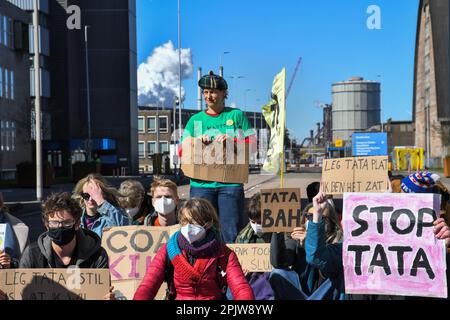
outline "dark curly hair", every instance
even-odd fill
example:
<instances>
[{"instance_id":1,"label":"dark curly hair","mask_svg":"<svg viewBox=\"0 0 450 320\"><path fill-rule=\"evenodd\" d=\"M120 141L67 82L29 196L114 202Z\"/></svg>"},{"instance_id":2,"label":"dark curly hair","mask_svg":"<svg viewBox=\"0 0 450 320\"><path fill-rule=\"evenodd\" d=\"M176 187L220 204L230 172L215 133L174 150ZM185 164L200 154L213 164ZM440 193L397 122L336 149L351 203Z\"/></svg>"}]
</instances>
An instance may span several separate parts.
<instances>
[{"instance_id":1,"label":"dark curly hair","mask_svg":"<svg viewBox=\"0 0 450 320\"><path fill-rule=\"evenodd\" d=\"M72 198L70 194L66 192L56 193L52 194L44 200L41 206L42 210L42 218L44 223L48 223L49 217L53 216L55 212L67 210L71 214L76 223L80 221L82 214L82 210L79 204L76 200Z\"/></svg>"},{"instance_id":2,"label":"dark curly hair","mask_svg":"<svg viewBox=\"0 0 450 320\"><path fill-rule=\"evenodd\" d=\"M260 204L261 200L261 194L259 193L254 194L249 200L247 207L247 212L249 219L256 221L260 221L261 219L261 208Z\"/></svg>"}]
</instances>

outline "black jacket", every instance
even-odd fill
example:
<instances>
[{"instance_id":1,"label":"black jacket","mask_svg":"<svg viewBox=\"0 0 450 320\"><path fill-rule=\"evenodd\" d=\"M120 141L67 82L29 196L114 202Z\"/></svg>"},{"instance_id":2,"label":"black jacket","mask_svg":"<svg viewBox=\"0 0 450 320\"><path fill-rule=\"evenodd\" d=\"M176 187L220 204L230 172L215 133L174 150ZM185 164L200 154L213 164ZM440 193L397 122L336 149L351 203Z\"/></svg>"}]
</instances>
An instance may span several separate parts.
<instances>
[{"instance_id":1,"label":"black jacket","mask_svg":"<svg viewBox=\"0 0 450 320\"><path fill-rule=\"evenodd\" d=\"M81 268L108 268L108 257L105 249L101 247L101 238L95 233L86 229L81 229L77 231L76 236L77 242L75 255L76 259L75 265ZM46 233L41 234L36 242L28 246L25 250L20 261L19 267L31 269L38 268L54 268L52 254L51 240Z\"/></svg>"}]
</instances>

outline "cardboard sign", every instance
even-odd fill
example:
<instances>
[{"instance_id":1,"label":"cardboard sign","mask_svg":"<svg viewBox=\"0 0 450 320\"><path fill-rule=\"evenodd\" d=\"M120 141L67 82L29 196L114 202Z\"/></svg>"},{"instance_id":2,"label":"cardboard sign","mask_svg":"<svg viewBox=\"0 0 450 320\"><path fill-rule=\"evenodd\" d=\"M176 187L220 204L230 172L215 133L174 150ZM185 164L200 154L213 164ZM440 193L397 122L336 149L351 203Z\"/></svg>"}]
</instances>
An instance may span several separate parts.
<instances>
[{"instance_id":1,"label":"cardboard sign","mask_svg":"<svg viewBox=\"0 0 450 320\"><path fill-rule=\"evenodd\" d=\"M6 224L0 224L0 253L4 251L5 249L6 230Z\"/></svg>"},{"instance_id":2,"label":"cardboard sign","mask_svg":"<svg viewBox=\"0 0 450 320\"><path fill-rule=\"evenodd\" d=\"M249 171L249 148L248 144L244 142L240 142L236 144L236 149L233 143L229 143L225 145L221 142L213 142L208 145L203 144L201 140L197 138L187 137L182 144L182 151L181 168L186 176L192 178L201 180L228 183L247 183Z\"/></svg>"},{"instance_id":3,"label":"cardboard sign","mask_svg":"<svg viewBox=\"0 0 450 320\"><path fill-rule=\"evenodd\" d=\"M261 213L262 217L261 219L263 230L263 232L292 232L295 227L301 227L301 202L300 189L294 188L284 188L282 189L261 189Z\"/></svg>"},{"instance_id":4,"label":"cardboard sign","mask_svg":"<svg viewBox=\"0 0 450 320\"><path fill-rule=\"evenodd\" d=\"M109 292L110 282L110 277L108 269L93 269L69 268L67 269L4 269L0 270L0 289L8 296L9 300L103 300L103 297Z\"/></svg>"},{"instance_id":5,"label":"cardboard sign","mask_svg":"<svg viewBox=\"0 0 450 320\"><path fill-rule=\"evenodd\" d=\"M112 284L115 288L116 295L121 299L133 299L134 294L145 275L146 271L151 264L153 258L161 247L169 240L170 236L180 229L179 225L167 227L132 226L116 227L103 230L102 241L102 246L107 251L109 259L109 268L111 275ZM165 296L166 283L163 283L155 299L163 299Z\"/></svg>"},{"instance_id":6,"label":"cardboard sign","mask_svg":"<svg viewBox=\"0 0 450 320\"><path fill-rule=\"evenodd\" d=\"M245 269L251 272L271 272L273 268L270 262L270 243L264 243L260 244L227 244L227 246L235 252L237 256L243 270Z\"/></svg>"},{"instance_id":7,"label":"cardboard sign","mask_svg":"<svg viewBox=\"0 0 450 320\"><path fill-rule=\"evenodd\" d=\"M446 261L445 240L436 240L433 230L433 223L439 213L440 196L432 194L380 194L344 193L343 228L344 232L343 259L346 294L367 294L413 296L434 297L447 298Z\"/></svg>"},{"instance_id":8,"label":"cardboard sign","mask_svg":"<svg viewBox=\"0 0 450 320\"><path fill-rule=\"evenodd\" d=\"M375 157L341 158L337 159L324 159L322 169L322 182L321 189L325 194L332 195L338 195L347 192L361 192L365 193L370 192L386 192L389 188L388 165L388 156L377 156Z\"/></svg>"}]
</instances>

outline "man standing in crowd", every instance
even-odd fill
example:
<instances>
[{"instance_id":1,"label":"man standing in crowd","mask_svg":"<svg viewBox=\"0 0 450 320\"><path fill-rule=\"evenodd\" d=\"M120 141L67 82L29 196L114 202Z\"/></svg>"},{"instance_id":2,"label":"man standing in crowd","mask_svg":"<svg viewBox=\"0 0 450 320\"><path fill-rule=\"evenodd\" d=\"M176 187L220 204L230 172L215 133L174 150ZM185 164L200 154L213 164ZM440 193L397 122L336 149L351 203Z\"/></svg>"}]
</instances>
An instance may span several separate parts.
<instances>
[{"instance_id":1,"label":"man standing in crowd","mask_svg":"<svg viewBox=\"0 0 450 320\"><path fill-rule=\"evenodd\" d=\"M191 117L186 126L183 137L183 141L186 137L201 138L204 144L209 144L213 142L225 143L223 145L232 144L236 147L237 142L254 143L256 140L254 130L252 129L248 120L241 110L225 107L225 100L228 94L228 85L224 78L217 75L210 71L208 75L203 76L198 83L202 90L207 109L198 113ZM209 201L215 207L218 212L224 240L227 243L233 243L238 233L238 229L241 221L244 207L244 195L243 184L235 183L225 183L212 180L208 181L195 179L190 179L190 198L203 198Z\"/></svg>"}]
</instances>

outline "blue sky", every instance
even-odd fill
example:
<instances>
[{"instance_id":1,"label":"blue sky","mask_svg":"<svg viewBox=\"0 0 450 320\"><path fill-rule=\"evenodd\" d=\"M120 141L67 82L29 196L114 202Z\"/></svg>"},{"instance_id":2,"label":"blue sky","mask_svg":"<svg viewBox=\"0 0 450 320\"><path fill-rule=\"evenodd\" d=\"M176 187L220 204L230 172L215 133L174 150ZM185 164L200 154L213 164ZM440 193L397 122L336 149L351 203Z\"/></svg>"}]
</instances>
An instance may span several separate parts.
<instances>
[{"instance_id":1,"label":"blue sky","mask_svg":"<svg viewBox=\"0 0 450 320\"><path fill-rule=\"evenodd\" d=\"M185 108L196 108L197 90L196 69L201 66L204 72L211 70L217 72L221 53L225 51L232 52L223 56L224 74L230 86L230 98L228 102L235 101L242 108L246 96L247 105L246 110L259 111L268 99L273 78L282 68L287 67L287 86L300 56L303 60L287 101L287 126L300 141L307 136L310 129L315 129L315 122L322 122L322 111L314 107L314 101L332 102L331 84L355 76L363 76L366 80L382 80L382 106L384 119L411 120L413 85L414 51L418 4L418 0L317 0L313 1L299 0L181 0L181 24L182 48L190 48L192 52L194 72L190 78L183 81L183 86L186 90ZM177 0L137 0L138 65L146 60L153 50L171 40L177 48ZM381 8L381 30L369 30L366 25L369 15L366 11L371 4ZM241 75L246 77L233 82L231 75Z\"/></svg>"}]
</instances>

